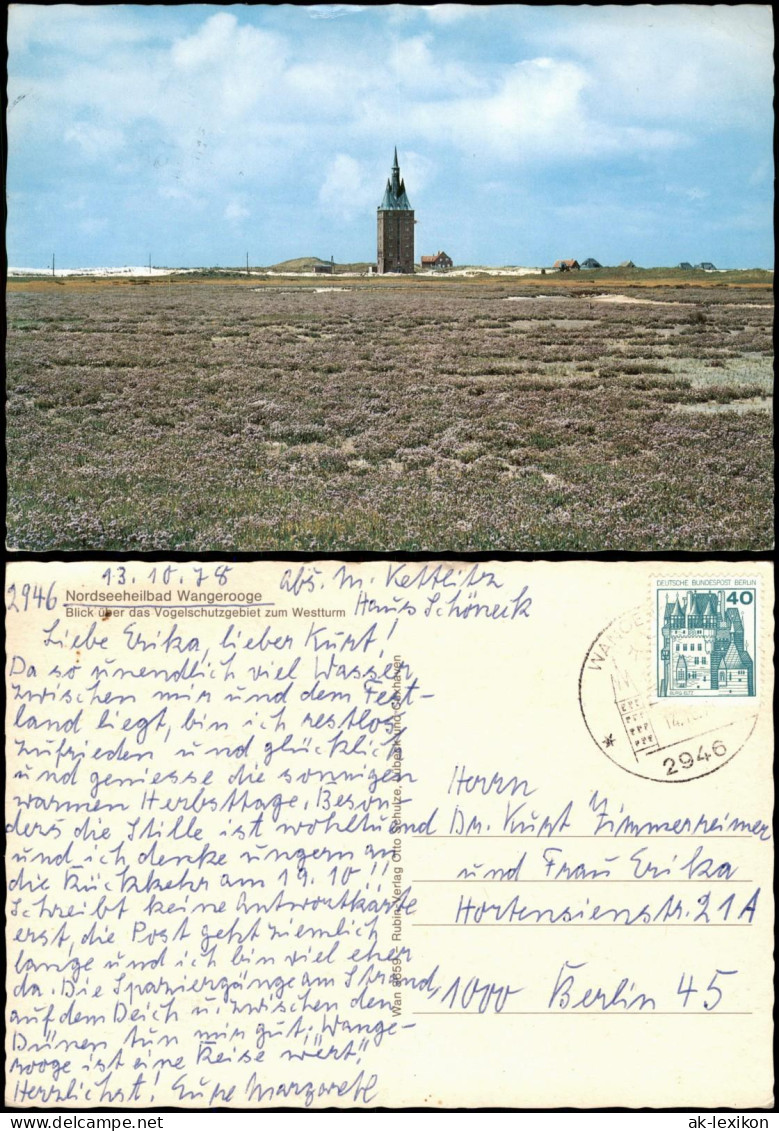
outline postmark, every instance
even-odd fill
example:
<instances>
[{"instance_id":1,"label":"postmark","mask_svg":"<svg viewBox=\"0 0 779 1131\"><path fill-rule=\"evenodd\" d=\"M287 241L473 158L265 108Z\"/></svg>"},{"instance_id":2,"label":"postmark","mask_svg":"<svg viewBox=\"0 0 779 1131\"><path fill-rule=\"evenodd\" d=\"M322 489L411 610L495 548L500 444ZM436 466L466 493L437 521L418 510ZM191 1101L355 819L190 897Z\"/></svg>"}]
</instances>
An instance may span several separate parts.
<instances>
[{"instance_id":1,"label":"postmark","mask_svg":"<svg viewBox=\"0 0 779 1131\"><path fill-rule=\"evenodd\" d=\"M656 579L645 603L628 611L603 628L586 653L579 680L579 703L587 729L599 749L613 762L629 773L651 780L676 784L704 777L728 764L750 738L758 718L758 585L743 578L705 580L683 577Z\"/></svg>"}]
</instances>

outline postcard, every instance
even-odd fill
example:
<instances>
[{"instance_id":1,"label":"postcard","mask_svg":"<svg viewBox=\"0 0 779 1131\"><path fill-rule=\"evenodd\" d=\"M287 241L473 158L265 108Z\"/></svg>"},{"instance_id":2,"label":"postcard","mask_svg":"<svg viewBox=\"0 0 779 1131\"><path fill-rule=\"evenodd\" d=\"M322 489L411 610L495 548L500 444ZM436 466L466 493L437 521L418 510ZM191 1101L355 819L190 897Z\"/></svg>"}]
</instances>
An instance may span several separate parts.
<instances>
[{"instance_id":1,"label":"postcard","mask_svg":"<svg viewBox=\"0 0 779 1131\"><path fill-rule=\"evenodd\" d=\"M7 201L8 545L21 553L429 553L765 553L774 545L773 397L774 35L769 4L15 4L9 5Z\"/></svg>"},{"instance_id":2,"label":"postcard","mask_svg":"<svg viewBox=\"0 0 779 1131\"><path fill-rule=\"evenodd\" d=\"M12 562L7 585L7 1104L13 1108L522 1107L766 1107L772 1105L772 576L767 562L329 562Z\"/></svg>"}]
</instances>

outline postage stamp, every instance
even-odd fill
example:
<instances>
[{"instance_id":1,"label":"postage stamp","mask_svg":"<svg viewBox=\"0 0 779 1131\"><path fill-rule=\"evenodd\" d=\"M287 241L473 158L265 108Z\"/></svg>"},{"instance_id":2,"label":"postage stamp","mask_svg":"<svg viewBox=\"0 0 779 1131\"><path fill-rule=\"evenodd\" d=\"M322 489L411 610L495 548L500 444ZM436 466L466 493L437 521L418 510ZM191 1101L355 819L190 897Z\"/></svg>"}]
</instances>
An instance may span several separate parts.
<instances>
[{"instance_id":1,"label":"postage stamp","mask_svg":"<svg viewBox=\"0 0 779 1131\"><path fill-rule=\"evenodd\" d=\"M632 774L673 784L702 777L724 766L743 747L757 721L760 587L753 577L706 578L682 573L655 579L645 605L630 610L604 628L588 649L580 674L579 700L583 718L592 738L606 756Z\"/></svg>"},{"instance_id":2,"label":"postage stamp","mask_svg":"<svg viewBox=\"0 0 779 1131\"><path fill-rule=\"evenodd\" d=\"M657 696L662 697L686 697L719 698L736 696L756 697L756 628L758 589L753 579L737 579L720 584L704 581L701 585L681 583L656 583L655 653L657 668Z\"/></svg>"}]
</instances>

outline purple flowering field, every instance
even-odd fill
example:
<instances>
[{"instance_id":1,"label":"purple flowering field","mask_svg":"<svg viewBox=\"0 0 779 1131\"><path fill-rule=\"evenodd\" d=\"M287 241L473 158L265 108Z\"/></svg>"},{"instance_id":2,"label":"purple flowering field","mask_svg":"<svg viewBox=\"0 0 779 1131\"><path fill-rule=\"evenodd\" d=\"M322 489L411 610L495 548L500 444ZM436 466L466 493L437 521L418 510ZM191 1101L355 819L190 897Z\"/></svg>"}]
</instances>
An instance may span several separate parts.
<instances>
[{"instance_id":1,"label":"purple flowering field","mask_svg":"<svg viewBox=\"0 0 779 1131\"><path fill-rule=\"evenodd\" d=\"M167 283L12 284L8 300L8 544L22 550L301 550L712 551L768 548L772 543L771 286L672 286L592 288L496 278L435 282L369 280Z\"/></svg>"}]
</instances>

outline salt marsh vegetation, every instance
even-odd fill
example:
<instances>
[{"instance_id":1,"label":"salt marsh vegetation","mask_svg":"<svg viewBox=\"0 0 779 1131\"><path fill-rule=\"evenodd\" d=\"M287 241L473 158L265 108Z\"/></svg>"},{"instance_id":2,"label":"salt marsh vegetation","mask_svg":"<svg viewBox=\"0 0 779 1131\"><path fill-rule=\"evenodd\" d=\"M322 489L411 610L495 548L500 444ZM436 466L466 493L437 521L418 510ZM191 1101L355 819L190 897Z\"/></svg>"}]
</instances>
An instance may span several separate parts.
<instances>
[{"instance_id":1,"label":"salt marsh vegetation","mask_svg":"<svg viewBox=\"0 0 779 1131\"><path fill-rule=\"evenodd\" d=\"M772 538L772 306L769 286L619 288L604 302L598 286L543 286L537 280L492 278L434 283L344 280L330 290L278 280L254 285L110 282L12 285L8 301L8 545L25 550L469 551L731 550L768 548Z\"/></svg>"}]
</instances>

